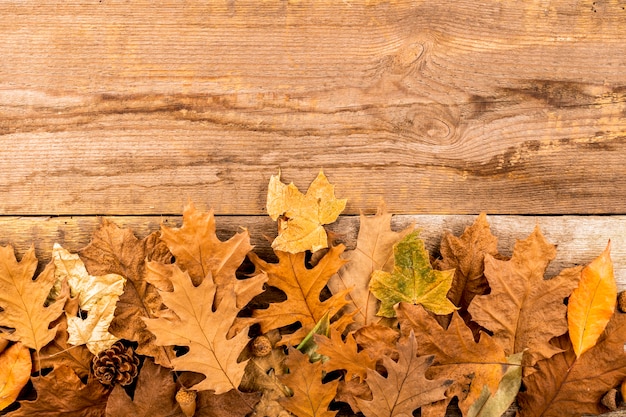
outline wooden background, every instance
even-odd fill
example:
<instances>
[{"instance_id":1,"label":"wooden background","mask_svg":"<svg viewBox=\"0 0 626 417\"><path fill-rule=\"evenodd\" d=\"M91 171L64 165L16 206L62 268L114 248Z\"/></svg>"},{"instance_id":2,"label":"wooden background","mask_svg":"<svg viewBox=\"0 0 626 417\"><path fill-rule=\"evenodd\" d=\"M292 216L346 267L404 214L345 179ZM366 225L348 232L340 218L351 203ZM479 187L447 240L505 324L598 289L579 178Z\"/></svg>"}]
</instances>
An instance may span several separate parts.
<instances>
[{"instance_id":1,"label":"wooden background","mask_svg":"<svg viewBox=\"0 0 626 417\"><path fill-rule=\"evenodd\" d=\"M510 254L514 240L527 236L538 223L552 242L559 244L559 256L548 275L565 266L591 261L611 239L617 278L621 289L626 287L626 0L528 0L524 1L364 0L75 1L22 0L0 2L0 242L15 244L19 255L34 241L40 259L45 262L55 240L73 251L85 245L103 214L143 235L158 229L160 222L177 223L185 201L216 210L221 235L226 237L242 225L249 228L259 252L268 253L266 235L273 236L273 224L265 214L265 194L270 175L282 170L283 178L305 189L321 167L335 185L338 196L349 199L345 215L334 227L354 240L359 210L372 213L383 197L399 226L415 219L434 251L445 227L459 233L482 211L488 212L503 253Z\"/></svg>"}]
</instances>

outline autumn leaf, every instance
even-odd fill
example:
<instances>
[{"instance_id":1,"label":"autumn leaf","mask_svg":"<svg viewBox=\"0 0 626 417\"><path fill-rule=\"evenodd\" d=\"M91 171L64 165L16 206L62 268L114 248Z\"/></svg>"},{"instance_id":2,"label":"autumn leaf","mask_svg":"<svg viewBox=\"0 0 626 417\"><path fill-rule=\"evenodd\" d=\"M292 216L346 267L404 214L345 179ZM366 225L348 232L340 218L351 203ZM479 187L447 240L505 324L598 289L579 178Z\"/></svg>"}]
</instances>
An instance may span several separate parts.
<instances>
[{"instance_id":1,"label":"autumn leaf","mask_svg":"<svg viewBox=\"0 0 626 417\"><path fill-rule=\"evenodd\" d=\"M610 242L602 254L583 269L578 286L572 293L569 299L567 313L569 334L577 357L593 346L604 330L615 310L617 294L617 286L614 278L613 267L610 257Z\"/></svg>"},{"instance_id":2,"label":"autumn leaf","mask_svg":"<svg viewBox=\"0 0 626 417\"><path fill-rule=\"evenodd\" d=\"M133 398L128 395L122 386L116 385L110 393L106 406L106 417L114 417L158 416L163 417L185 417L175 399L175 395L178 389L171 372L167 369L154 364L151 360L147 359L143 364L138 376Z\"/></svg>"},{"instance_id":3,"label":"autumn leaf","mask_svg":"<svg viewBox=\"0 0 626 417\"><path fill-rule=\"evenodd\" d=\"M15 417L37 416L42 417L56 417L60 415L67 417L101 417L105 415L106 402L109 392L105 387L96 380L90 378L85 385L70 368L63 366L54 369L49 375L31 378L38 397L32 401L20 401L20 408L6 416Z\"/></svg>"},{"instance_id":4,"label":"autumn leaf","mask_svg":"<svg viewBox=\"0 0 626 417\"><path fill-rule=\"evenodd\" d=\"M281 398L279 401L288 411L299 417L334 417L336 412L328 410L328 406L335 396L338 382L332 381L325 384L322 383L322 363L318 361L314 363L309 362L309 356L293 348L289 348L286 364L290 372L279 377L282 383L289 387L293 392L293 396Z\"/></svg>"},{"instance_id":5,"label":"autumn leaf","mask_svg":"<svg viewBox=\"0 0 626 417\"><path fill-rule=\"evenodd\" d=\"M390 226L392 215L387 213L385 203L381 202L375 216L360 215L360 225L355 249L347 252L344 258L349 261L334 275L329 279L328 286L332 293L336 294L349 290L348 303L344 310L349 313L356 311L353 317L355 323L350 327L355 329L378 321L376 314L378 307L378 301L369 290L369 284L372 273L377 270L392 272L394 264L393 246L413 230L413 224L400 232L393 232Z\"/></svg>"},{"instance_id":6,"label":"autumn leaf","mask_svg":"<svg viewBox=\"0 0 626 417\"><path fill-rule=\"evenodd\" d=\"M406 339L412 332L419 341L417 348L417 355L434 355L434 367L429 371L428 375L434 378L446 378L454 381L447 393L447 402L455 396L459 397L459 407L465 413L468 409L480 396L485 385L491 392L495 392L505 370L506 358L503 349L487 334L481 334L478 342L474 342L474 337L471 330L455 311L453 315L449 327L444 330L439 324L422 306L415 306L409 303L400 303L396 308L402 334Z\"/></svg>"},{"instance_id":7,"label":"autumn leaf","mask_svg":"<svg viewBox=\"0 0 626 417\"><path fill-rule=\"evenodd\" d=\"M394 246L395 267L392 273L377 270L372 275L370 283L370 290L381 302L381 307L377 314L384 317L395 317L394 305L400 302L409 302L413 304L420 304L429 310L437 314L449 314L457 308L445 297L450 288L454 274L454 270L444 271L437 271L432 269L427 251L417 232L412 232Z\"/></svg>"},{"instance_id":8,"label":"autumn leaf","mask_svg":"<svg viewBox=\"0 0 626 417\"><path fill-rule=\"evenodd\" d=\"M197 408L194 417L248 417L260 400L260 393L244 393L233 390L226 393L217 395L212 391L204 391L198 392L197 403Z\"/></svg>"},{"instance_id":9,"label":"autumn leaf","mask_svg":"<svg viewBox=\"0 0 626 417\"><path fill-rule=\"evenodd\" d=\"M252 252L249 256L257 270L266 273L268 277L268 285L278 288L286 294L287 300L277 303L271 303L268 309L254 310L253 316L260 324L263 333L299 322L302 327L295 332L284 336L280 344L297 345L326 313L331 319L346 304L345 293L335 294L324 301L320 301L320 295L328 280L346 261L339 258L344 249L343 244L330 248L327 254L312 269L308 269L305 263L305 253L290 254L286 252L276 251L279 263L267 263ZM339 330L343 330L351 318L345 314L342 319L331 323L331 327Z\"/></svg>"},{"instance_id":10,"label":"autumn leaf","mask_svg":"<svg viewBox=\"0 0 626 417\"><path fill-rule=\"evenodd\" d=\"M190 388L197 391L214 390L217 395L238 388L246 366L246 362L237 363L237 358L249 340L246 329L230 339L226 337L239 311L236 304L234 291L231 287L231 296L225 296L215 311L211 310L217 288L210 276L196 287L187 273L175 266L170 278L173 290L171 292L158 289L164 303L175 315L144 320L148 329L157 337L156 344L166 346L173 345L189 347L189 351L183 355L172 359L173 370L182 371L191 371L204 374L207 378Z\"/></svg>"},{"instance_id":11,"label":"autumn leaf","mask_svg":"<svg viewBox=\"0 0 626 417\"><path fill-rule=\"evenodd\" d=\"M356 398L360 410L367 417L380 417L411 416L414 410L427 404L443 399L445 391L452 381L444 379L428 380L425 375L428 368L433 362L434 356L417 356L417 343L415 337L412 333L406 340L398 344L399 359L397 363L387 357L383 357L383 365L388 373L386 378L373 370L368 370L368 375L366 381L372 392L373 397L372 401Z\"/></svg>"},{"instance_id":12,"label":"autumn leaf","mask_svg":"<svg viewBox=\"0 0 626 417\"><path fill-rule=\"evenodd\" d=\"M236 271L252 248L248 231L244 230L223 243L215 234L216 224L212 209L207 213L196 210L192 203L188 203L184 208L183 217L183 225L179 228L172 228L161 225L161 237L175 257L178 267L189 273L194 285L199 285L210 273L217 289L214 305L218 306L224 296L223 291L228 297L231 291L230 287L234 285L237 307L242 308L248 304L250 300L260 293L266 278L262 274L244 280L236 279Z\"/></svg>"},{"instance_id":13,"label":"autumn leaf","mask_svg":"<svg viewBox=\"0 0 626 417\"><path fill-rule=\"evenodd\" d=\"M89 313L85 319L79 316L67 316L67 326L69 335L68 344L79 345L85 344L92 354L96 354L111 347L118 339L108 331L109 324L113 318L117 301L124 290L125 277L115 274L109 274L98 276L89 275L83 263L77 254L72 254L56 243L53 248L52 256L55 267L55 276L58 281L67 280L71 296L77 298L80 310Z\"/></svg>"},{"instance_id":14,"label":"autumn leaf","mask_svg":"<svg viewBox=\"0 0 626 417\"><path fill-rule=\"evenodd\" d=\"M626 376L626 354L624 350L624 341L626 341L626 314L616 312L606 327L605 331L596 344L577 358L569 338L566 334L556 340L555 347L563 351L548 359L539 361L536 366L538 370L522 380L526 390L518 395L518 403L521 409L519 413L521 417L558 417L579 416L585 414L599 414L606 411L599 402L606 392L620 384Z\"/></svg>"},{"instance_id":15,"label":"autumn leaf","mask_svg":"<svg viewBox=\"0 0 626 417\"><path fill-rule=\"evenodd\" d=\"M347 199L336 199L334 193L334 186L329 183L327 178L321 171L309 187L306 194L302 194L293 183L286 185L280 181L280 174L271 177L268 189L266 209L269 215L274 221L279 220L279 233L272 244L272 248L278 251L293 253L304 252L308 250L314 252L327 246L327 235L322 225L334 222L345 207Z\"/></svg>"},{"instance_id":16,"label":"autumn leaf","mask_svg":"<svg viewBox=\"0 0 626 417\"><path fill-rule=\"evenodd\" d=\"M345 379L350 380L356 377L363 381L366 378L368 369L376 369L376 359L372 359L366 351L358 351L358 347L352 334L348 334L344 341L337 330L332 330L330 334L330 338L320 335L315 335L315 341L317 344L317 353L325 356L329 359L323 361L323 369L327 371L342 370L346 371Z\"/></svg>"},{"instance_id":17,"label":"autumn leaf","mask_svg":"<svg viewBox=\"0 0 626 417\"><path fill-rule=\"evenodd\" d=\"M65 366L69 367L81 378L85 378L90 374L93 355L85 345L79 346L72 346L68 344L67 319L63 315L57 329L57 333L54 340L43 348L41 351L39 364L36 364L35 370L39 371L46 368L57 368L60 366ZM37 366L40 365L41 369Z\"/></svg>"},{"instance_id":18,"label":"autumn leaf","mask_svg":"<svg viewBox=\"0 0 626 417\"><path fill-rule=\"evenodd\" d=\"M498 260L490 255L485 255L485 273L491 288L490 294L475 297L469 309L472 318L479 324L493 333L493 337L503 348L507 356L527 350L525 354L523 364L528 367L533 365L537 360L549 357L561 351L549 343L552 338L562 335L567 331L566 306L563 301L576 286L580 275L580 268L576 267L563 270L558 276L545 281L543 275L549 263L556 255L556 248L545 240L537 226L527 239L517 241L512 258L508 261Z\"/></svg>"},{"instance_id":19,"label":"autumn leaf","mask_svg":"<svg viewBox=\"0 0 626 417\"><path fill-rule=\"evenodd\" d=\"M63 310L65 299L60 298L48 305L47 299L50 292L55 283L54 268L50 263L35 281L32 278L37 267L37 260L32 245L19 263L16 259L13 248L9 246L0 247L0 326L11 329L13 331L2 333L3 337L11 341L21 342L26 346L38 352L55 337L57 327L49 328L50 323L59 317Z\"/></svg>"},{"instance_id":20,"label":"autumn leaf","mask_svg":"<svg viewBox=\"0 0 626 417\"><path fill-rule=\"evenodd\" d=\"M354 336L355 340L360 347L369 354L369 356L378 360L385 356L390 356L393 360L397 359L397 354L396 345L400 336L398 331L387 326L376 324L371 324L360 328L354 332Z\"/></svg>"},{"instance_id":21,"label":"autumn leaf","mask_svg":"<svg viewBox=\"0 0 626 417\"><path fill-rule=\"evenodd\" d=\"M14 344L0 354L0 410L4 409L16 400L20 392L30 379L32 365L29 349L20 342Z\"/></svg>"},{"instance_id":22,"label":"autumn leaf","mask_svg":"<svg viewBox=\"0 0 626 417\"><path fill-rule=\"evenodd\" d=\"M157 318L165 307L157 290L145 279L146 261L167 262L172 256L164 243L158 237L158 231L141 240L137 239L130 229L122 229L105 219L93 236L90 244L78 252L90 275L101 275L112 273L123 276L127 279L124 291L117 303L113 319L108 330L116 337L138 343L137 353L155 358L155 362L167 367L171 367L170 361L175 355L171 347L156 346L154 335L148 331L142 318Z\"/></svg>"}]
</instances>

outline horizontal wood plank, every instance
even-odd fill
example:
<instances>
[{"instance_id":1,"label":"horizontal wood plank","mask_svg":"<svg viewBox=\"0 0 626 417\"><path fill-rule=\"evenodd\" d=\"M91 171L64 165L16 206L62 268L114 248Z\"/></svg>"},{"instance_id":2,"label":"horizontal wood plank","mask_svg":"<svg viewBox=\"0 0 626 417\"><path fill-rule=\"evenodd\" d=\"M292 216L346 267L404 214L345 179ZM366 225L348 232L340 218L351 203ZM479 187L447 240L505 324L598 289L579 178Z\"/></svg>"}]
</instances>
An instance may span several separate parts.
<instances>
[{"instance_id":1,"label":"horizontal wood plank","mask_svg":"<svg viewBox=\"0 0 626 417\"><path fill-rule=\"evenodd\" d=\"M557 256L549 267L545 277L552 277L564 268L579 264L586 264L600 254L611 238L611 254L615 267L615 274L620 290L626 290L626 216L488 216L493 234L499 238L499 252L510 257L516 239L523 239L531 233L537 224L549 241L558 245ZM87 245L102 218L86 216L62 217L0 217L0 245L12 244L20 257L33 243L42 265L50 260L52 247L55 242L74 252ZM449 230L458 236L475 220L475 216L463 215L398 215L393 217L392 227L399 230L413 223L419 228L429 250L436 254L444 230ZM273 259L270 241L276 236L276 224L267 216L217 216L217 234L220 239L225 240L244 227L249 230L254 250L261 257L269 260ZM183 218L177 216L122 216L107 218L122 227L130 227L139 238L159 229L161 224L178 227ZM349 249L354 248L359 225L358 216L343 216L329 227Z\"/></svg>"},{"instance_id":2,"label":"horizontal wood plank","mask_svg":"<svg viewBox=\"0 0 626 417\"><path fill-rule=\"evenodd\" d=\"M338 195L349 198L346 214L355 214L384 197L393 212L463 214L476 213L531 214L626 213L626 30L625 2L619 0L494 2L490 1L297 1L267 2L252 0L223 2L122 0L80 1L27 0L0 3L0 213L7 215L136 214L179 213L186 198L213 206L218 214L262 215L268 178L282 168L283 176L304 189L322 167L337 186Z\"/></svg>"}]
</instances>

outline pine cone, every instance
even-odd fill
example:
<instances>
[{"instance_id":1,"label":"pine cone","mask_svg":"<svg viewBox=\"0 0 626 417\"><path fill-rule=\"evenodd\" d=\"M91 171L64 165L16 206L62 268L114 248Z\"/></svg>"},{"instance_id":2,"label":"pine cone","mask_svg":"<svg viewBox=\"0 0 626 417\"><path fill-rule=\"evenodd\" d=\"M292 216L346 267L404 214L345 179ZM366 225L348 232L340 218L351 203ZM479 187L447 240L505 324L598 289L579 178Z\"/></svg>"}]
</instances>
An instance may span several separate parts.
<instances>
[{"instance_id":1,"label":"pine cone","mask_svg":"<svg viewBox=\"0 0 626 417\"><path fill-rule=\"evenodd\" d=\"M134 353L132 348L124 346L121 341L118 341L109 348L101 352L93 358L92 363L93 372L96 379L104 385L111 386L117 383L123 386L131 384L138 373L139 359Z\"/></svg>"}]
</instances>

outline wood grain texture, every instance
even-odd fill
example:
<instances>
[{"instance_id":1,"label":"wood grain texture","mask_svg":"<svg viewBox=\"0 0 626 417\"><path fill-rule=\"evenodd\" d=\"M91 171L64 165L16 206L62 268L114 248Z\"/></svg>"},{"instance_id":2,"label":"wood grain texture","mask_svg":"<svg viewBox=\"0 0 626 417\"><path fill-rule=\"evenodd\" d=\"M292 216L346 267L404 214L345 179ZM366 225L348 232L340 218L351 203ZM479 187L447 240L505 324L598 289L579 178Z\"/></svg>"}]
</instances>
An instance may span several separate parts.
<instances>
[{"instance_id":1,"label":"wood grain texture","mask_svg":"<svg viewBox=\"0 0 626 417\"><path fill-rule=\"evenodd\" d=\"M284 178L304 188L323 167L341 196L349 198L347 213L356 214L360 208L374 207L382 195L393 212L467 214L482 211L507 214L558 214L626 213L626 1L622 0L530 0L521 2L487 1L260 1L77 1L25 0L0 4L0 213L7 215L134 214L178 213L187 198L213 206L219 214L263 214L268 177L282 168Z\"/></svg>"},{"instance_id":2,"label":"wood grain texture","mask_svg":"<svg viewBox=\"0 0 626 417\"><path fill-rule=\"evenodd\" d=\"M620 290L626 290L626 216L488 216L493 234L499 238L499 252L506 256L511 256L516 239L525 239L538 224L548 241L558 245L557 256L547 270L546 277L556 276L561 269L575 265L588 263L600 254L611 238L611 256L615 266L615 274ZM52 247L55 241L74 253L88 244L101 219L89 216L62 217L0 217L0 245L13 244L19 257L33 244L42 265L50 260ZM399 230L413 223L419 229L428 249L436 254L444 231L449 230L457 236L475 220L475 216L463 215L398 215L393 217L392 225L394 229ZM218 237L224 241L244 227L249 230L255 253L265 259L273 259L270 243L276 234L276 224L267 216L219 216L216 221ZM107 218L122 227L129 227L141 238L160 228L160 224L179 226L182 218L178 216L121 216ZM328 227L350 249L354 248L359 225L358 216L344 216Z\"/></svg>"}]
</instances>

